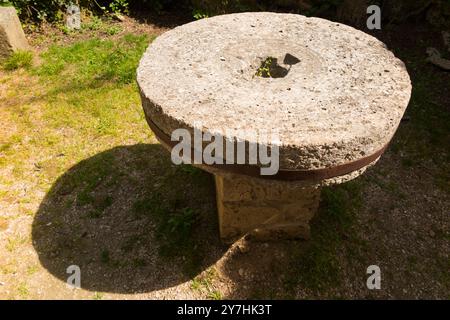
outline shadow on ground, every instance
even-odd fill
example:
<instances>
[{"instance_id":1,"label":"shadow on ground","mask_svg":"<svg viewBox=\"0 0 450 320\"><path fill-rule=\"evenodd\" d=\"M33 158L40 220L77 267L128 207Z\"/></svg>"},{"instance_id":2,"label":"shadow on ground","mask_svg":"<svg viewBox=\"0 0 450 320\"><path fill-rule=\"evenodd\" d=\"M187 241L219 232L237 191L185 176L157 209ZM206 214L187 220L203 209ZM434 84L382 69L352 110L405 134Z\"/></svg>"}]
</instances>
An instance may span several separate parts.
<instances>
[{"instance_id":1,"label":"shadow on ground","mask_svg":"<svg viewBox=\"0 0 450 320\"><path fill-rule=\"evenodd\" d=\"M41 263L50 273L65 282L68 276L66 270L72 264L81 268L81 288L93 291L117 293L145 293L175 286L194 279L190 287L207 298L244 299L342 298L435 297L445 296L447 275L444 261L448 246L448 218L445 207L432 206L426 201L418 201L414 189L429 190L427 197L440 200L443 196L423 177L409 175L393 160L396 156L389 150L376 166L367 172L364 176L342 185L323 189L319 213L312 222L312 239L308 241L286 241L263 243L242 240L231 247L223 246L218 237L215 202L215 193L212 176L193 167L172 165L167 151L157 144L141 145L115 147L78 163L58 179L41 204L33 222L32 239ZM373 264L378 265L383 269L383 290L370 291L366 287L366 267ZM192 297L192 293L183 288L177 298Z\"/></svg>"},{"instance_id":2,"label":"shadow on ground","mask_svg":"<svg viewBox=\"0 0 450 320\"><path fill-rule=\"evenodd\" d=\"M66 269L72 264L81 268L81 288L94 291L124 293L147 292L173 286L191 279L219 259L226 250L218 238L213 180L210 175L189 166L172 166L167 152L159 145L140 145L116 147L98 154L75 165L57 180L41 204L34 220L32 233L33 243L42 264L52 274L63 281L67 279Z\"/></svg>"},{"instance_id":3,"label":"shadow on ground","mask_svg":"<svg viewBox=\"0 0 450 320\"><path fill-rule=\"evenodd\" d=\"M319 286L334 286L334 279L338 278L335 251L341 240L347 219L353 219L350 208L355 206L354 200L359 190L352 183L331 192L325 191L321 204L321 212L313 225L314 237L309 243L298 240L263 243L244 240L231 248L222 244L219 238L213 179L211 175L191 166L174 166L170 160L169 154L160 144L138 145L116 147L97 154L80 162L59 177L40 205L33 223L32 238L42 266L65 283L70 275L66 271L69 266L76 265L81 268L81 287L86 290L115 293L146 293L175 286L194 279L201 286L198 290L213 299L216 292L223 298L295 298L298 285L314 290ZM220 258L222 263L216 264Z\"/></svg>"}]
</instances>

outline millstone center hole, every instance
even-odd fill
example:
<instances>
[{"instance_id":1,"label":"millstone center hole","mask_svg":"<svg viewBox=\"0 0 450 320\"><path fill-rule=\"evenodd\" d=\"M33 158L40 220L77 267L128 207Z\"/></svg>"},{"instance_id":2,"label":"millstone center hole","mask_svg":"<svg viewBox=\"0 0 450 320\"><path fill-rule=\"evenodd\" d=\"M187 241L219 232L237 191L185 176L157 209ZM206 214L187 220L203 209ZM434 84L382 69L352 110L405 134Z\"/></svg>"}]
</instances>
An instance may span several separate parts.
<instances>
[{"instance_id":1,"label":"millstone center hole","mask_svg":"<svg viewBox=\"0 0 450 320\"><path fill-rule=\"evenodd\" d=\"M293 64L297 64L300 60L287 52L283 60L283 67L278 63L278 59L270 56L262 60L260 67L256 70L255 76L266 78L282 78L286 76L289 72Z\"/></svg>"}]
</instances>

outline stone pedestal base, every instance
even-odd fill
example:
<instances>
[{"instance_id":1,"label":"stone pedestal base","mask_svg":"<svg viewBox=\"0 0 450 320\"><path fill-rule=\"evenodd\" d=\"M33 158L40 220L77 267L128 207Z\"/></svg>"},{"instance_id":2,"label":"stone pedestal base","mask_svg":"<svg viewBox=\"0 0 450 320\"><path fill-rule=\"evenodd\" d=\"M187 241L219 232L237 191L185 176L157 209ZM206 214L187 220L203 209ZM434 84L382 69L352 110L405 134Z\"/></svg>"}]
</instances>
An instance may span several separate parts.
<instances>
[{"instance_id":1,"label":"stone pedestal base","mask_svg":"<svg viewBox=\"0 0 450 320\"><path fill-rule=\"evenodd\" d=\"M220 232L221 239L226 242L232 242L247 234L258 240L294 239L299 238L307 239L311 236L309 222L317 211L320 199L320 189L316 187L300 187L288 181L275 181L256 179L238 175L215 175Z\"/></svg>"}]
</instances>

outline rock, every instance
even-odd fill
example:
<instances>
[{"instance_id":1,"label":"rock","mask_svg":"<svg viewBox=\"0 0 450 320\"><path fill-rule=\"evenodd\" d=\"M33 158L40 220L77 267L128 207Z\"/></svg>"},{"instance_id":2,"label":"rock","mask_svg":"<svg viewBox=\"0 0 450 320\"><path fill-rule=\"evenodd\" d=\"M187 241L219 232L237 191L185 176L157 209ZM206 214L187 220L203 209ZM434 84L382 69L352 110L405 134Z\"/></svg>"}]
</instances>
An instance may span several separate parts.
<instances>
[{"instance_id":1,"label":"rock","mask_svg":"<svg viewBox=\"0 0 450 320\"><path fill-rule=\"evenodd\" d=\"M66 11L67 15L66 20L66 26L69 30L80 29L81 27L81 23L80 8L76 5L73 4L68 6Z\"/></svg>"},{"instance_id":2,"label":"rock","mask_svg":"<svg viewBox=\"0 0 450 320\"><path fill-rule=\"evenodd\" d=\"M277 131L279 138L279 170L310 170L334 167L351 161L355 161L380 149L390 140L397 128L410 99L411 85L405 65L377 39L359 30L319 18L310 18L295 14L259 12L223 15L188 23L165 33L152 42L141 60L136 74L147 119L151 119L169 137L175 129L184 128L190 131L197 129L205 133L220 133L227 129L237 129L236 133L226 135L227 142L238 138L254 145L254 139L244 136L245 129ZM284 78L263 78L255 75L262 62L269 57L276 58L279 66L289 70ZM258 145L267 146L273 142L268 135L257 140ZM284 64L288 55L301 61L293 65Z\"/></svg>"},{"instance_id":3,"label":"rock","mask_svg":"<svg viewBox=\"0 0 450 320\"><path fill-rule=\"evenodd\" d=\"M238 272L240 276L244 276L244 271L241 267L238 271Z\"/></svg>"},{"instance_id":4,"label":"rock","mask_svg":"<svg viewBox=\"0 0 450 320\"><path fill-rule=\"evenodd\" d=\"M22 28L21 24L14 7L0 7L0 60L8 57L14 52L18 50L29 50L30 48Z\"/></svg>"},{"instance_id":5,"label":"rock","mask_svg":"<svg viewBox=\"0 0 450 320\"><path fill-rule=\"evenodd\" d=\"M309 222L317 210L321 186L345 182L355 178L376 162L398 127L411 96L411 82L405 66L382 42L363 32L339 23L300 15L263 12L248 12L218 16L189 23L166 32L151 43L140 62L137 72L137 78L146 119L162 145L171 151L173 145L170 137L175 130L184 129L190 134L214 136L214 142L223 147L215 156L224 162L224 141L231 152L225 164L220 166L207 165L198 158L195 165L215 175L220 232L222 239L228 242L248 236L262 241L283 238L310 238ZM255 174L263 163L250 153L250 149L260 150L276 144L275 155L281 175L272 179ZM246 149L236 158L237 143L255 147ZM197 155L209 144L198 140ZM248 134L247 129L257 134Z\"/></svg>"}]
</instances>

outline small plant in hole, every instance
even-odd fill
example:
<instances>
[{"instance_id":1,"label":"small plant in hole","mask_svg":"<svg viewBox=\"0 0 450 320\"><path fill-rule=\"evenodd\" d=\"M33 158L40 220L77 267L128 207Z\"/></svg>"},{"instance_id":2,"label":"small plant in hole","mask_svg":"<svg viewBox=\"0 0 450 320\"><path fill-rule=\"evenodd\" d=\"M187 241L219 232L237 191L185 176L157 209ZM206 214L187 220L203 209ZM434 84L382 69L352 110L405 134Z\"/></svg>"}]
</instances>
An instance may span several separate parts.
<instances>
[{"instance_id":1,"label":"small plant in hole","mask_svg":"<svg viewBox=\"0 0 450 320\"><path fill-rule=\"evenodd\" d=\"M273 61L276 61L276 58L271 57L267 57L267 58L263 60L260 66L257 70L255 74L255 75L259 77L269 78L273 77L271 75L271 67L273 63Z\"/></svg>"},{"instance_id":2,"label":"small plant in hole","mask_svg":"<svg viewBox=\"0 0 450 320\"><path fill-rule=\"evenodd\" d=\"M278 64L278 59L270 56L263 60L260 66L256 71L255 76L266 78L282 78L286 76L289 72L292 66L300 62L300 59L299 59L288 53L287 53L283 60L283 64L289 66L289 68L284 67Z\"/></svg>"}]
</instances>

